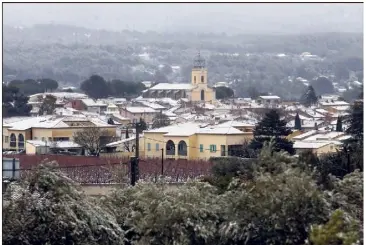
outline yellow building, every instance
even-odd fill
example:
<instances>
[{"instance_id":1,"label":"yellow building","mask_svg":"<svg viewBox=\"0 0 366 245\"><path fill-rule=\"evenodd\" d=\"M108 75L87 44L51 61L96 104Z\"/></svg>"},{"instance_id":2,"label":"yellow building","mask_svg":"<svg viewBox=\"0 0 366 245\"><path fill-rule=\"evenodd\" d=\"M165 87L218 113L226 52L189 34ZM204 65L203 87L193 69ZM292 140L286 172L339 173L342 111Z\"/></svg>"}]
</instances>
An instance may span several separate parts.
<instances>
[{"instance_id":1,"label":"yellow building","mask_svg":"<svg viewBox=\"0 0 366 245\"><path fill-rule=\"evenodd\" d=\"M300 154L303 152L310 151L314 154L319 156L323 154L331 153L335 153L337 151L338 147L338 146L331 142L323 142L317 141L312 142L306 141L295 141L293 147L296 151L296 154Z\"/></svg>"},{"instance_id":2,"label":"yellow building","mask_svg":"<svg viewBox=\"0 0 366 245\"><path fill-rule=\"evenodd\" d=\"M193 102L199 102L214 103L216 100L216 92L214 88L208 85L208 72L205 66L205 61L199 53L194 62L193 68L191 74L191 83L181 83L177 84L167 83L160 83L150 88L144 92L143 96L147 98L159 98L168 97L176 100L180 99L185 98Z\"/></svg>"},{"instance_id":3,"label":"yellow building","mask_svg":"<svg viewBox=\"0 0 366 245\"><path fill-rule=\"evenodd\" d=\"M7 123L3 125L3 149L15 150L19 151L20 150L25 149L25 144L27 140L39 140L47 142L60 141L72 141L75 132L82 130L88 127L97 127L102 129L109 136L116 136L116 125L110 125L96 118L55 116L45 116L43 117L37 117L23 118Z\"/></svg>"},{"instance_id":4,"label":"yellow building","mask_svg":"<svg viewBox=\"0 0 366 245\"><path fill-rule=\"evenodd\" d=\"M173 125L156 129L145 131L143 137L140 141L144 150L141 155L147 158L161 158L163 148L163 157L171 159L186 159L190 160L197 159L209 159L210 157L227 156L233 155L234 151L243 146L244 141L249 140L253 137L252 132L243 132L234 127L217 124L213 126L209 125L204 126L197 123L190 122L181 124Z\"/></svg>"}]
</instances>

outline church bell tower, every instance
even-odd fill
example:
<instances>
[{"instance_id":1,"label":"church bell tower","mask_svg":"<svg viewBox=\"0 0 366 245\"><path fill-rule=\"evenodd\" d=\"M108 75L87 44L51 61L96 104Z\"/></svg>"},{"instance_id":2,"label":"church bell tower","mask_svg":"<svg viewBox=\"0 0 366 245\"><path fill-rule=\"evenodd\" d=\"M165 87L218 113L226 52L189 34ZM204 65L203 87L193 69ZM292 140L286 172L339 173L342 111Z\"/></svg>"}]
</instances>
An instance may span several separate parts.
<instances>
[{"instance_id":1,"label":"church bell tower","mask_svg":"<svg viewBox=\"0 0 366 245\"><path fill-rule=\"evenodd\" d=\"M191 83L193 86L197 86L201 88L207 88L207 70L205 66L205 61L201 56L199 51L198 54L195 58L193 63L193 67L191 75Z\"/></svg>"}]
</instances>

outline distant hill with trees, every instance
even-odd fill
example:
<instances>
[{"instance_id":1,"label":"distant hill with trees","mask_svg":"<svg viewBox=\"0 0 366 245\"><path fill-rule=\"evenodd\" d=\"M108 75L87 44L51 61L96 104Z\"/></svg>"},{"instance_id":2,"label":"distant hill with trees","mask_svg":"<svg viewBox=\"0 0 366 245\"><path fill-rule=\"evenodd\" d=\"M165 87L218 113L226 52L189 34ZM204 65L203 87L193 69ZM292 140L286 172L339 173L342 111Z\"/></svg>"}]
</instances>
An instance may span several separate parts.
<instances>
[{"instance_id":1,"label":"distant hill with trees","mask_svg":"<svg viewBox=\"0 0 366 245\"><path fill-rule=\"evenodd\" d=\"M255 87L258 91L275 94L288 99L299 99L306 88L304 84L289 78L303 77L310 82L317 77L322 76L333 77L329 80L344 86L353 73L356 79L362 80L363 68L363 33L312 33L279 35L271 34L256 35L252 34L233 35L209 33L167 32L163 33L151 32L123 31L117 32L62 25L38 25L21 29L8 26L4 26L3 81L24 80L31 78L49 78L56 81L61 85L79 85L95 73L110 81L117 79L134 82L150 81L159 82L189 82L193 59L199 48L206 59L209 72L209 83L227 81L235 91L236 96L248 96L249 87ZM301 57L304 51L316 56L312 58Z\"/></svg>"}]
</instances>

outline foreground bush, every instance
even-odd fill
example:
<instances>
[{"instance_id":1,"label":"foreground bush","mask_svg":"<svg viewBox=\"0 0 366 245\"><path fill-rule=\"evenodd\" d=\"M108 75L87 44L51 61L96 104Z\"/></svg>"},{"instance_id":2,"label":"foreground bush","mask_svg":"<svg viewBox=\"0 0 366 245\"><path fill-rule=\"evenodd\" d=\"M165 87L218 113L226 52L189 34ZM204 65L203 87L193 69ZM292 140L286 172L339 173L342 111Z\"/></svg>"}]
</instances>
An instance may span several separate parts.
<instances>
[{"instance_id":1,"label":"foreground bush","mask_svg":"<svg viewBox=\"0 0 366 245\"><path fill-rule=\"evenodd\" d=\"M56 169L54 164L42 164L31 174L24 180L19 183L14 183L9 186L4 196L3 215L3 244L20 245L38 244L61 245L75 244L88 245L115 245L124 243L124 233L118 225L114 216L107 212L102 207L94 205L92 201L80 191L76 184Z\"/></svg>"},{"instance_id":2,"label":"foreground bush","mask_svg":"<svg viewBox=\"0 0 366 245\"><path fill-rule=\"evenodd\" d=\"M269 143L263 148L256 161L236 161L222 160L214 166L212 183L202 182L193 182L173 188L163 183L140 182L134 187L120 187L107 196L99 198L89 198L80 191L76 184L51 165L41 165L23 181L11 184L4 198L3 237L4 244L67 244L82 245L93 244L182 245L287 244L291 245L306 244L339 244L335 237L344 232L350 238L342 241L344 245L357 240L362 242L362 208L363 200L362 191L363 175L358 171L347 175L340 179L329 175L332 188L324 190L317 182L317 178L298 164L296 159L284 152L273 152ZM340 226L334 225L334 219L348 221ZM342 211L342 218L333 218L336 210ZM223 185L219 176L228 176ZM336 233L332 227L336 227Z\"/></svg>"}]
</instances>

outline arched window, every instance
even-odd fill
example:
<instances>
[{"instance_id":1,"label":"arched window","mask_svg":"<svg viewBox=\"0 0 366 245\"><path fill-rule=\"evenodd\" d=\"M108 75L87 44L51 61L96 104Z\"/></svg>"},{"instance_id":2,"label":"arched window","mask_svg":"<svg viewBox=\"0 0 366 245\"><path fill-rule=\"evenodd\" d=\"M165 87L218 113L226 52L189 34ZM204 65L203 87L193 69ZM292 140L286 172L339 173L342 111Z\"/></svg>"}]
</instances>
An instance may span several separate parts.
<instances>
[{"instance_id":1,"label":"arched window","mask_svg":"<svg viewBox=\"0 0 366 245\"><path fill-rule=\"evenodd\" d=\"M204 83L204 76L201 76L201 83Z\"/></svg>"},{"instance_id":2,"label":"arched window","mask_svg":"<svg viewBox=\"0 0 366 245\"><path fill-rule=\"evenodd\" d=\"M201 100L204 101L205 99L205 97L204 90L201 90Z\"/></svg>"},{"instance_id":3,"label":"arched window","mask_svg":"<svg viewBox=\"0 0 366 245\"><path fill-rule=\"evenodd\" d=\"M187 156L187 146L186 142L182 140L182 141L179 142L178 147L178 155L183 156Z\"/></svg>"},{"instance_id":4,"label":"arched window","mask_svg":"<svg viewBox=\"0 0 366 245\"><path fill-rule=\"evenodd\" d=\"M16 140L17 142L15 134L12 133L10 136L10 147L16 147Z\"/></svg>"},{"instance_id":5,"label":"arched window","mask_svg":"<svg viewBox=\"0 0 366 245\"><path fill-rule=\"evenodd\" d=\"M194 83L196 83L196 76L194 76Z\"/></svg>"},{"instance_id":6,"label":"arched window","mask_svg":"<svg viewBox=\"0 0 366 245\"><path fill-rule=\"evenodd\" d=\"M166 155L175 155L175 146L173 141L169 140L166 144Z\"/></svg>"},{"instance_id":7,"label":"arched window","mask_svg":"<svg viewBox=\"0 0 366 245\"><path fill-rule=\"evenodd\" d=\"M24 138L23 134L19 134L18 137L18 148L24 148Z\"/></svg>"}]
</instances>

